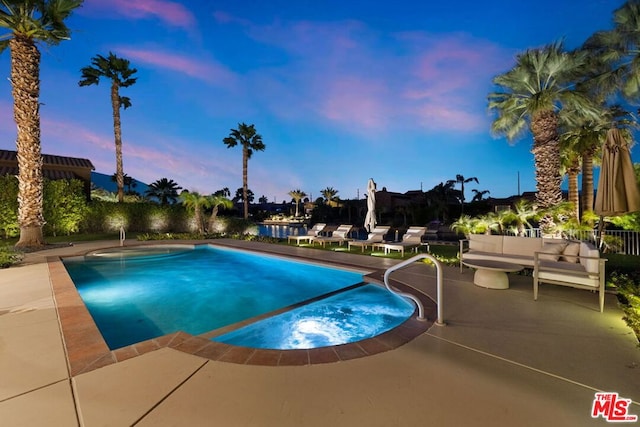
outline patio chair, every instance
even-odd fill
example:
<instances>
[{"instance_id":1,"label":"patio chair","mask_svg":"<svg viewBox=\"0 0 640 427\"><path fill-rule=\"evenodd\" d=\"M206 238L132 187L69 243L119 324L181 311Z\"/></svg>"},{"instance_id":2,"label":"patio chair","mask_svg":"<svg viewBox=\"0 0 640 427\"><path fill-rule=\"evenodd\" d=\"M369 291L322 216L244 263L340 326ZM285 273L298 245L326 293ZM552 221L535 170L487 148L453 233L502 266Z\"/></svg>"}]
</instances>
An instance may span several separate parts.
<instances>
[{"instance_id":1,"label":"patio chair","mask_svg":"<svg viewBox=\"0 0 640 427\"><path fill-rule=\"evenodd\" d=\"M383 248L386 255L392 250L401 252L401 256L404 256L405 249L410 249L417 252L417 250L422 244L422 236L426 233L427 227L410 227L402 237L401 242L385 242L376 244L373 246Z\"/></svg>"},{"instance_id":2,"label":"patio chair","mask_svg":"<svg viewBox=\"0 0 640 427\"><path fill-rule=\"evenodd\" d=\"M348 248L350 251L352 246L361 247L363 252L368 246L372 246L376 243L383 242L385 234L387 234L391 226L376 226L368 235L367 240L349 240L348 244Z\"/></svg>"},{"instance_id":3,"label":"patio chair","mask_svg":"<svg viewBox=\"0 0 640 427\"><path fill-rule=\"evenodd\" d=\"M314 237L311 242L313 243L317 242L324 247L328 243L332 243L337 242L341 246L345 242L349 241L350 239L348 235L353 229L353 225L343 224L333 231L330 236L322 236Z\"/></svg>"},{"instance_id":4,"label":"patio chair","mask_svg":"<svg viewBox=\"0 0 640 427\"><path fill-rule=\"evenodd\" d=\"M292 240L296 241L297 245L299 246L301 242L305 241L311 243L314 238L320 235L320 234L327 225L324 223L316 223L312 228L308 229L306 235L288 235L288 243L291 243Z\"/></svg>"}]
</instances>

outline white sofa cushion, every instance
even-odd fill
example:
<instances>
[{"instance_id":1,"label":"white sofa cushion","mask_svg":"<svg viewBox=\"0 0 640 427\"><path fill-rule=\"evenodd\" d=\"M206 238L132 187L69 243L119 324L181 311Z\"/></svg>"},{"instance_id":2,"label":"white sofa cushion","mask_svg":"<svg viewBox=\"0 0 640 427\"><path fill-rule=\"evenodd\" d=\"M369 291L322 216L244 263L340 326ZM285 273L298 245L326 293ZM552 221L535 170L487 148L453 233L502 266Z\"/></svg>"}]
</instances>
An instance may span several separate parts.
<instances>
[{"instance_id":1,"label":"white sofa cushion","mask_svg":"<svg viewBox=\"0 0 640 427\"><path fill-rule=\"evenodd\" d=\"M469 242L469 250L472 251L486 252L490 253L499 254L503 253L502 248L503 236L498 235L471 234Z\"/></svg>"},{"instance_id":2,"label":"white sofa cushion","mask_svg":"<svg viewBox=\"0 0 640 427\"><path fill-rule=\"evenodd\" d=\"M542 245L541 252L544 252L539 255L539 259L544 260L558 261L566 246L566 243L545 243Z\"/></svg>"},{"instance_id":3,"label":"white sofa cushion","mask_svg":"<svg viewBox=\"0 0 640 427\"><path fill-rule=\"evenodd\" d=\"M580 251L579 253L580 257L588 257L599 258L600 255L598 249L590 243L582 242L580 245ZM580 258L580 264L584 267L587 272L591 273L598 274L599 270L599 259L590 259Z\"/></svg>"},{"instance_id":4,"label":"white sofa cushion","mask_svg":"<svg viewBox=\"0 0 640 427\"><path fill-rule=\"evenodd\" d=\"M562 255L559 260L572 263L576 263L580 260L577 256L580 252L580 242L569 242L563 251Z\"/></svg>"},{"instance_id":5,"label":"white sofa cushion","mask_svg":"<svg viewBox=\"0 0 640 427\"><path fill-rule=\"evenodd\" d=\"M502 253L507 256L513 255L534 257L534 252L541 251L542 245L542 239L538 238L530 238L514 236L503 236Z\"/></svg>"}]
</instances>

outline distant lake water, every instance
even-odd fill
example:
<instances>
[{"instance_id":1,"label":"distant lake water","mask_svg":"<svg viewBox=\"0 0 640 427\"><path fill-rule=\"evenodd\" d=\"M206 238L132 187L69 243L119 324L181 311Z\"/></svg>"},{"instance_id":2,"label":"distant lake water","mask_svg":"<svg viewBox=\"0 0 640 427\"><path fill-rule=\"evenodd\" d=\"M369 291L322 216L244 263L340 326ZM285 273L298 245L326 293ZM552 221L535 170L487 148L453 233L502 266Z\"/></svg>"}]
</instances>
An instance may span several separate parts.
<instances>
[{"instance_id":1,"label":"distant lake water","mask_svg":"<svg viewBox=\"0 0 640 427\"><path fill-rule=\"evenodd\" d=\"M305 235L307 232L307 225L299 226L280 225L264 224L258 224L259 235L263 236L279 238L286 238L291 235Z\"/></svg>"},{"instance_id":2,"label":"distant lake water","mask_svg":"<svg viewBox=\"0 0 640 427\"><path fill-rule=\"evenodd\" d=\"M308 229L308 225L297 226L265 224L258 224L258 230L260 236L272 237L285 239L291 235L305 235ZM366 239L367 233L361 229L355 229L350 235L350 237L358 239Z\"/></svg>"}]
</instances>

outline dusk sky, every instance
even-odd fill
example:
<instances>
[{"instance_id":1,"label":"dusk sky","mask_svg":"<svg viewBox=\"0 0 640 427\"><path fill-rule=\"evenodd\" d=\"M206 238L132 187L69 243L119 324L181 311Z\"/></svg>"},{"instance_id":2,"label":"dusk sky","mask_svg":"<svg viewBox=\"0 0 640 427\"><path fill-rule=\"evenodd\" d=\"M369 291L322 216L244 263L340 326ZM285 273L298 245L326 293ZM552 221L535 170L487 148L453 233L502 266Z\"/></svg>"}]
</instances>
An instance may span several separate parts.
<instances>
[{"instance_id":1,"label":"dusk sky","mask_svg":"<svg viewBox=\"0 0 640 427\"><path fill-rule=\"evenodd\" d=\"M166 176L186 189L208 194L227 186L233 192L242 185L241 147L227 148L222 141L241 122L255 125L267 148L255 153L249 162L249 187L258 199L262 194L272 201L291 200L287 193L299 188L315 199L326 186L336 188L341 199L364 197L369 177L390 191L427 190L460 174L480 180L467 185L467 200L473 196L471 189L488 190L494 198L517 194L519 173L521 191L535 191L531 134L513 144L491 135L487 96L492 90L491 78L512 68L516 53L563 39L568 48L577 47L595 31L612 28L612 13L624 0L496 0L422 1L408 0L246 1L87 0L67 22L73 38L56 46L41 45L41 120L43 153L91 159L98 173L115 173L114 139L108 80L97 86L79 87L80 71L97 54L107 55L110 51L131 61L137 72L138 82L120 93L131 98L132 107L122 111L124 173L148 184ZM14 150L16 135L9 78L10 58L8 49L0 57L0 73L5 76L0 84L0 148ZM640 161L640 147L633 152L635 162Z\"/></svg>"}]
</instances>

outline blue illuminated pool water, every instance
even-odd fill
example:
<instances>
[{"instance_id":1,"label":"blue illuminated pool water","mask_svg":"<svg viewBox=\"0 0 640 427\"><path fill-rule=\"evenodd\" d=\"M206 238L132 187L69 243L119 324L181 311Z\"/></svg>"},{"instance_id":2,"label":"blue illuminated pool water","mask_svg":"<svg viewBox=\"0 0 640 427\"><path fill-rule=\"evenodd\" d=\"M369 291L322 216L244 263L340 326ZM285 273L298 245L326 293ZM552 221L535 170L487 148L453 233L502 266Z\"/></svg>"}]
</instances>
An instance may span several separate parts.
<instances>
[{"instance_id":1,"label":"blue illuminated pool water","mask_svg":"<svg viewBox=\"0 0 640 427\"><path fill-rule=\"evenodd\" d=\"M414 305L378 286L366 285L283 313L215 338L214 341L230 344L265 349L305 349L342 344L357 341L375 336L387 331L403 323L414 312Z\"/></svg>"},{"instance_id":2,"label":"blue illuminated pool water","mask_svg":"<svg viewBox=\"0 0 640 427\"><path fill-rule=\"evenodd\" d=\"M361 273L235 250L223 249L204 245L193 248L159 248L129 249L122 252L107 252L62 260L109 348L113 349L179 331L197 335L339 290L362 281ZM410 316L413 309L409 303L386 292L386 297L391 296L410 308L400 323ZM336 320L324 324L327 331L341 322L346 325L354 322L338 320L339 315ZM253 343L234 341L239 345L255 346ZM385 330L392 329L398 322L393 320ZM271 318L255 324L279 321ZM299 348L295 347L274 347L271 342L267 348ZM291 319L281 318L281 322L295 322ZM333 296L338 299L350 292ZM342 312L349 311L348 306L343 306ZM382 311L379 316L385 318L386 314ZM362 338L351 338L348 343ZM315 347L330 344L316 344Z\"/></svg>"}]
</instances>

